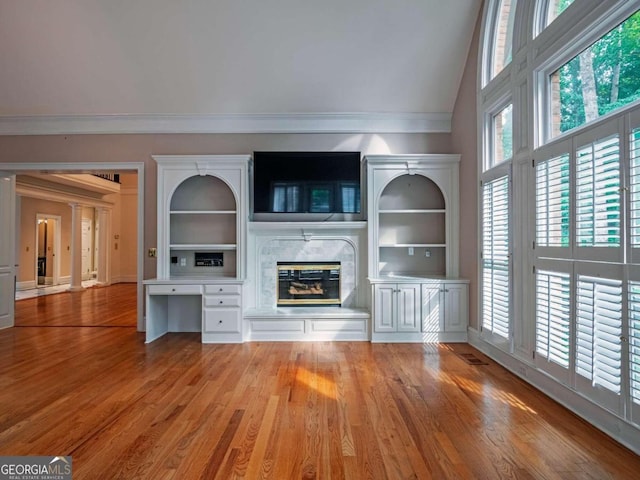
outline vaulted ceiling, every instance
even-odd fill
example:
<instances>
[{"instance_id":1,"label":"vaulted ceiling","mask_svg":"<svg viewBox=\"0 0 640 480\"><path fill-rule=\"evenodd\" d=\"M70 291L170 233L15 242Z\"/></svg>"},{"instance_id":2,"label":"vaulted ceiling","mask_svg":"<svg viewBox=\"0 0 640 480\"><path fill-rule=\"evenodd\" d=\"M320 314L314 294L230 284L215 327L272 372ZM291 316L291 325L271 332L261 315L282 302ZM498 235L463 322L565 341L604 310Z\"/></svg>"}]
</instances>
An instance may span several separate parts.
<instances>
[{"instance_id":1,"label":"vaulted ceiling","mask_svg":"<svg viewBox=\"0 0 640 480\"><path fill-rule=\"evenodd\" d=\"M481 0L54 0L0 0L0 116L43 115L296 113L319 112L407 112L450 113L453 109Z\"/></svg>"}]
</instances>

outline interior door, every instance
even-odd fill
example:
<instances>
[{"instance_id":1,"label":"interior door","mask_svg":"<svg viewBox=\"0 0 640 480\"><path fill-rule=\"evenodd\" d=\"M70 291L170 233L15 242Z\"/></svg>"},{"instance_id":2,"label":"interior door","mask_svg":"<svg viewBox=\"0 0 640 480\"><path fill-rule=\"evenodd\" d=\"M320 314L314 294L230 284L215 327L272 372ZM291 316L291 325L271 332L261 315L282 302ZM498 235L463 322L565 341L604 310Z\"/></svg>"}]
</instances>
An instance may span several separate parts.
<instances>
[{"instance_id":1,"label":"interior door","mask_svg":"<svg viewBox=\"0 0 640 480\"><path fill-rule=\"evenodd\" d=\"M0 329L14 326L15 279L15 250L14 246L16 230L15 225L15 176L0 173Z\"/></svg>"}]
</instances>

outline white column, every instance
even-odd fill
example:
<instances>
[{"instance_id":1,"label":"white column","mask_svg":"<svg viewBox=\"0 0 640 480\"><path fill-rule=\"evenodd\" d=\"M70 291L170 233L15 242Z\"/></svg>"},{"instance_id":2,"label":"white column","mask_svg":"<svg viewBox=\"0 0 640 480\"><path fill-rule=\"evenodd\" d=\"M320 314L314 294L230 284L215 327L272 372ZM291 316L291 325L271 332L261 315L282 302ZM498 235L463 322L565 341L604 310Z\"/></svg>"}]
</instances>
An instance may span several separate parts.
<instances>
[{"instance_id":1,"label":"white column","mask_svg":"<svg viewBox=\"0 0 640 480\"><path fill-rule=\"evenodd\" d=\"M75 203L70 203L72 210L71 243L71 283L69 289L71 292L83 290L82 283L82 205Z\"/></svg>"},{"instance_id":2,"label":"white column","mask_svg":"<svg viewBox=\"0 0 640 480\"><path fill-rule=\"evenodd\" d=\"M99 228L97 242L98 254L97 277L97 285L106 286L111 284L111 250L110 246L111 228L111 209L106 207L96 207Z\"/></svg>"}]
</instances>

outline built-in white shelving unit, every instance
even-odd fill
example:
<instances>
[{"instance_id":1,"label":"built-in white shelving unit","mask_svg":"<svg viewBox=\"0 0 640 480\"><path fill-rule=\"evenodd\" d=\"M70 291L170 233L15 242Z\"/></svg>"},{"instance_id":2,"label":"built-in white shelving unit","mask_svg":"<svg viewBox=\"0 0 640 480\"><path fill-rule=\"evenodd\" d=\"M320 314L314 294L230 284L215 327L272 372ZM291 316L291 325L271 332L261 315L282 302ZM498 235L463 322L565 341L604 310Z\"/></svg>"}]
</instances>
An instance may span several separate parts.
<instances>
[{"instance_id":1,"label":"built-in white shelving unit","mask_svg":"<svg viewBox=\"0 0 640 480\"><path fill-rule=\"evenodd\" d=\"M389 342L465 341L468 321L468 282L458 278L458 155L375 155L366 157L363 188L367 193L367 222L316 221L251 222L249 193L251 157L247 155L216 156L153 156L157 163L157 278L145 281L147 342L152 341L169 332L200 332L203 343L227 343L257 340L268 341L295 340L367 340ZM340 306L299 309L276 307L277 263L292 261L335 261L341 264ZM371 288L368 296L367 277Z\"/></svg>"},{"instance_id":2,"label":"built-in white shelving unit","mask_svg":"<svg viewBox=\"0 0 640 480\"><path fill-rule=\"evenodd\" d=\"M458 279L458 171L459 155L375 155L366 157L368 183L367 188L368 212L369 280L372 287L372 313L373 319L372 340L388 342L399 341L466 341L466 327L468 320L468 281Z\"/></svg>"},{"instance_id":3,"label":"built-in white shelving unit","mask_svg":"<svg viewBox=\"0 0 640 480\"><path fill-rule=\"evenodd\" d=\"M241 251L246 241L246 220L248 216L248 182L250 155L213 156L154 156L158 166L158 210L157 279L145 281L147 306L146 322L147 328L147 341L152 341L170 331L186 331L201 332L203 343L227 343L244 341L242 289L245 271L245 256Z\"/></svg>"}]
</instances>

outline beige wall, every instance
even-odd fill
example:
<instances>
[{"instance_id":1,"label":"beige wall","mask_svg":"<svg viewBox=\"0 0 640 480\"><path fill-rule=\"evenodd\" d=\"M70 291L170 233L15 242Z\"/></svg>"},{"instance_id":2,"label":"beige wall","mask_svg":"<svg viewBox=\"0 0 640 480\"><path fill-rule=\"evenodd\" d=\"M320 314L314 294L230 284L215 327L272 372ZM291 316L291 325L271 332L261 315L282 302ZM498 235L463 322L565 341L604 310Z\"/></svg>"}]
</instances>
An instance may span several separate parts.
<instances>
[{"instance_id":1,"label":"beige wall","mask_svg":"<svg viewBox=\"0 0 640 480\"><path fill-rule=\"evenodd\" d=\"M136 281L137 267L137 174L121 175L121 193L106 196L105 200L113 203L111 212L112 220L111 236L108 241L111 252L111 275L113 281ZM19 204L19 245L17 249L19 266L17 282L28 282L35 281L36 261L36 214L43 214L61 217L60 276L64 280L69 280L71 259L70 254L72 213L71 208L67 203L63 203L20 196ZM82 207L82 218L97 221L97 216L93 207ZM98 265L93 265L94 271ZM94 238L94 250L96 246Z\"/></svg>"},{"instance_id":2,"label":"beige wall","mask_svg":"<svg viewBox=\"0 0 640 480\"><path fill-rule=\"evenodd\" d=\"M119 194L106 195L105 200L113 203L111 214L111 231L108 240L111 257L111 277L113 282L135 282L137 278L137 227L138 223L137 214L138 205L137 184L137 174L120 174L120 180L121 190Z\"/></svg>"},{"instance_id":3,"label":"beige wall","mask_svg":"<svg viewBox=\"0 0 640 480\"><path fill-rule=\"evenodd\" d=\"M455 106L452 121L452 137L453 151L461 154L460 181L460 276L470 280L470 326L478 329L478 257L478 175L477 112L476 106L477 92L477 72L479 39L482 15L479 15L477 21L462 80Z\"/></svg>"},{"instance_id":4,"label":"beige wall","mask_svg":"<svg viewBox=\"0 0 640 480\"><path fill-rule=\"evenodd\" d=\"M451 144L451 136L446 134L232 134L165 134L161 135L62 135L40 136L0 136L0 170L3 162L57 163L100 162L145 162L145 176L144 209L145 213L144 236L144 250L156 246L156 167L151 155L160 154L246 154L258 150L347 150L360 151L364 154L437 153L449 153L458 151ZM154 278L156 271L156 260L145 255L143 278Z\"/></svg>"}]
</instances>

